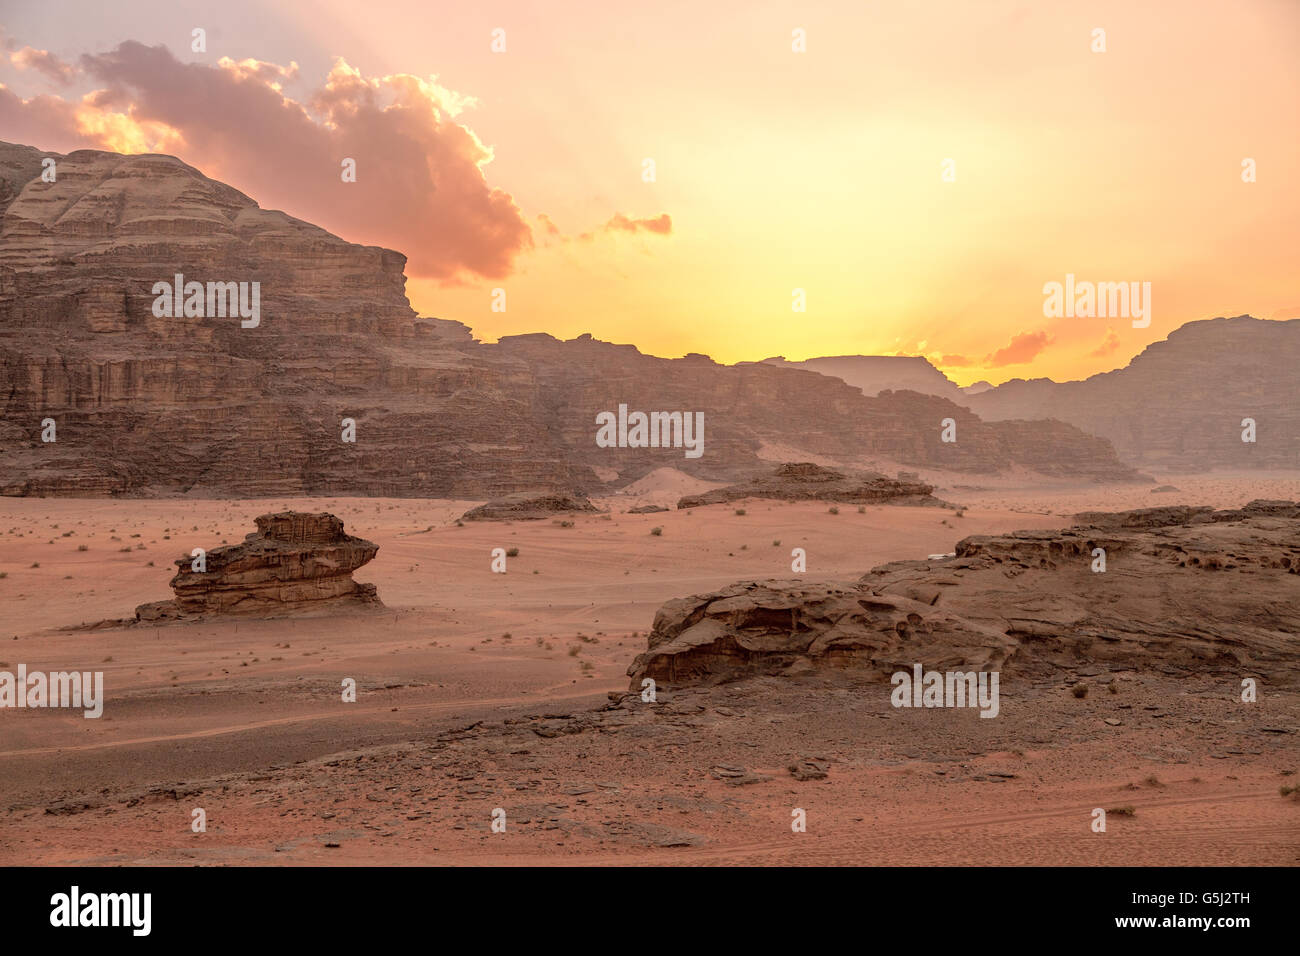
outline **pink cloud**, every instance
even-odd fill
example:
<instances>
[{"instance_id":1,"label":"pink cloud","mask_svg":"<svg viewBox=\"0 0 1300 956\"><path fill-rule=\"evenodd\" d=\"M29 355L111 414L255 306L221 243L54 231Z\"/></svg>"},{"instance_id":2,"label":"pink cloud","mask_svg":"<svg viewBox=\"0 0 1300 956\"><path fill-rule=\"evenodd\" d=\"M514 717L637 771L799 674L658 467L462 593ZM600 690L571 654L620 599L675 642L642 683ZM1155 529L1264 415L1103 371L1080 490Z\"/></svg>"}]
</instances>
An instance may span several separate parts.
<instances>
[{"instance_id":1,"label":"pink cloud","mask_svg":"<svg viewBox=\"0 0 1300 956\"><path fill-rule=\"evenodd\" d=\"M165 148L209 175L230 183L263 204L314 222L350 240L392 247L408 254L410 275L451 281L470 276L501 278L511 273L516 256L533 246L532 231L510 194L488 184L483 169L493 155L468 127L452 119L474 102L427 79L405 74L367 78L339 58L324 83L302 102L285 95L280 86L297 75L298 66L224 59L214 66L179 62L166 48L127 41L108 53L80 57L81 70L106 86L75 103L45 96L25 101L0 88L0 120L9 136L45 148L73 148L87 145L131 151ZM343 160L355 160L356 182L342 181Z\"/></svg>"},{"instance_id":2,"label":"pink cloud","mask_svg":"<svg viewBox=\"0 0 1300 956\"><path fill-rule=\"evenodd\" d=\"M1119 337L1113 328L1108 328L1106 335L1101 345L1096 349L1088 353L1092 357L1105 357L1110 355L1117 351L1121 343Z\"/></svg>"},{"instance_id":3,"label":"pink cloud","mask_svg":"<svg viewBox=\"0 0 1300 956\"><path fill-rule=\"evenodd\" d=\"M952 355L939 355L935 364L941 367L962 367L974 364L972 360L963 355L956 354Z\"/></svg>"},{"instance_id":4,"label":"pink cloud","mask_svg":"<svg viewBox=\"0 0 1300 956\"><path fill-rule=\"evenodd\" d=\"M672 222L670 214L664 213L652 218L631 218L621 213L616 213L604 226L605 231L622 231L633 233L640 231L646 231L661 235L670 235L672 230Z\"/></svg>"},{"instance_id":5,"label":"pink cloud","mask_svg":"<svg viewBox=\"0 0 1300 956\"><path fill-rule=\"evenodd\" d=\"M24 100L0 83L0 128L6 141L44 148L68 150L99 145L94 138L83 134L77 130L77 104L52 95L40 95Z\"/></svg>"},{"instance_id":6,"label":"pink cloud","mask_svg":"<svg viewBox=\"0 0 1300 956\"><path fill-rule=\"evenodd\" d=\"M10 54L10 61L20 70L33 70L62 85L68 85L74 77L75 69L51 52L26 46Z\"/></svg>"},{"instance_id":7,"label":"pink cloud","mask_svg":"<svg viewBox=\"0 0 1300 956\"><path fill-rule=\"evenodd\" d=\"M1051 341L1051 337L1045 332L1015 334L1008 345L991 353L985 357L983 367L990 368L1012 365L1026 364L1036 358Z\"/></svg>"}]
</instances>

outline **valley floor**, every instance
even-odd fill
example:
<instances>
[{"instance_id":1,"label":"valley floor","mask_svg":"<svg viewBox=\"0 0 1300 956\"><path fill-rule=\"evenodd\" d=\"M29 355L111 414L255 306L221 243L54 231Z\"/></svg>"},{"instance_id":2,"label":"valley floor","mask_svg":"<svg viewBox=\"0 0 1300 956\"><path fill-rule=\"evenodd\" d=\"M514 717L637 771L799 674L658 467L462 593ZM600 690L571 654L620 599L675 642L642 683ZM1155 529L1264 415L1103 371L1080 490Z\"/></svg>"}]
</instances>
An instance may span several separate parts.
<instances>
[{"instance_id":1,"label":"valley floor","mask_svg":"<svg viewBox=\"0 0 1300 956\"><path fill-rule=\"evenodd\" d=\"M578 516L570 528L551 522L454 523L475 502L327 498L253 501L0 499L0 670L103 670L107 702L99 720L60 710L0 710L0 864L204 863L1095 864L1294 864L1300 861L1300 802L1278 790L1296 783L1300 694L1263 689L1257 706L1242 707L1237 689L1194 674L1119 671L1065 675L1057 682L1002 686L1002 717L981 721L975 711L895 711L884 686L856 684L850 676L748 681L710 689L662 690L655 705L627 695L626 671L662 602L745 579L790 578L791 548L806 549L809 578L855 579L875 564L947 552L966 534L1067 526L1074 511L1183 503L1235 506L1257 497L1300 499L1300 480L1279 475L1167 479L1181 491L1152 495L1150 486L944 487L935 493L968 509L843 507L763 501L642 515L624 512L667 493L604 498L609 516ZM381 550L355 578L375 583L387 610L325 617L93 629L72 627L130 615L137 604L169 598L172 562L195 548L240 542L259 513L289 509L330 511ZM805 759L827 766L827 778L798 781L787 767ZM491 573L491 550L518 547L506 574ZM1106 833L1092 833L1093 809L1109 809ZM343 679L357 681L357 703L341 702ZM807 832L791 832L793 810L806 811ZM190 831L194 809L205 810L207 832ZM1094 686L1081 700L1067 688L1081 678ZM492 812L505 810L505 833L491 832Z\"/></svg>"}]
</instances>

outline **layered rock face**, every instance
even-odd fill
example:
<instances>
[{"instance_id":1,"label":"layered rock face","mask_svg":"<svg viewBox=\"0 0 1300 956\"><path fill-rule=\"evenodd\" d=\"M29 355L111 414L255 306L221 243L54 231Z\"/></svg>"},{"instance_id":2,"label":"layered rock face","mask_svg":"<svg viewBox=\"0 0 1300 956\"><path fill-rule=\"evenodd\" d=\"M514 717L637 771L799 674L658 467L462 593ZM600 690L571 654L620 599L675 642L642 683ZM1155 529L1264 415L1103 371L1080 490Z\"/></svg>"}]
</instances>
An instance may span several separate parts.
<instances>
[{"instance_id":1,"label":"layered rock face","mask_svg":"<svg viewBox=\"0 0 1300 956\"><path fill-rule=\"evenodd\" d=\"M1300 685L1300 503L1256 501L1239 510L1179 507L1079 516L1080 524L1064 531L1027 531L962 539L952 558L893 563L874 569L854 584L778 581L738 583L713 593L670 601L657 612L646 650L629 669L634 691L646 676L672 686L823 668L849 668L883 678L919 663L936 670L997 670L1012 675L1047 676L1085 661L1175 673L1185 670L1262 677L1276 685ZM1094 571L1096 549L1104 549L1105 571Z\"/></svg>"},{"instance_id":2,"label":"layered rock face","mask_svg":"<svg viewBox=\"0 0 1300 956\"><path fill-rule=\"evenodd\" d=\"M404 256L390 250L354 245L300 220L258 207L252 199L171 157L82 150L64 156L0 143L0 491L5 494L266 496L328 494L486 498L524 491L609 492L665 465L711 480L736 480L762 467L765 443L855 465L876 460L970 472L1021 468L1102 480L1135 478L1107 442L1060 423L988 423L945 399L905 391L871 397L835 378L758 363L724 367L699 354L669 361L584 336L565 343L546 335L509 336L496 345L480 345L461 323L416 317L404 294ZM623 403L638 410L704 413L703 456L691 459L679 448L598 447L596 416ZM155 315L155 285L179 276L183 283L259 283L261 312L255 328L230 315ZM57 181L41 182L40 160L55 157ZM957 442L939 441L945 418L956 421ZM46 419L55 423L56 441L42 441ZM343 440L350 418L356 441Z\"/></svg>"},{"instance_id":3,"label":"layered rock face","mask_svg":"<svg viewBox=\"0 0 1300 956\"><path fill-rule=\"evenodd\" d=\"M206 569L195 571L191 556L176 559L178 572L170 583L176 594L174 601L141 605L136 612L137 621L169 620L227 614L270 616L380 605L374 584L354 582L351 573L374 558L379 548L371 542L344 533L342 520L329 513L282 512L257 517L257 533L249 534L242 544L215 548L205 554Z\"/></svg>"},{"instance_id":4,"label":"layered rock face","mask_svg":"<svg viewBox=\"0 0 1300 956\"><path fill-rule=\"evenodd\" d=\"M682 509L729 502L753 497L795 501L804 500L820 500L860 504L876 504L943 505L940 500L932 497L933 486L914 480L892 479L880 474L851 475L811 463L790 463L778 467L773 473L757 477L747 482L681 498L676 507Z\"/></svg>"},{"instance_id":5,"label":"layered rock face","mask_svg":"<svg viewBox=\"0 0 1300 956\"><path fill-rule=\"evenodd\" d=\"M1077 382L1057 383L1047 379L1014 380L966 398L964 403L985 420L1053 418L1110 440L1123 459L1147 467L1200 472L1208 468L1300 469L1300 319L1268 322L1245 315L1187 323L1134 358L1126 367ZM1255 419L1256 441L1242 441L1243 418Z\"/></svg>"}]
</instances>

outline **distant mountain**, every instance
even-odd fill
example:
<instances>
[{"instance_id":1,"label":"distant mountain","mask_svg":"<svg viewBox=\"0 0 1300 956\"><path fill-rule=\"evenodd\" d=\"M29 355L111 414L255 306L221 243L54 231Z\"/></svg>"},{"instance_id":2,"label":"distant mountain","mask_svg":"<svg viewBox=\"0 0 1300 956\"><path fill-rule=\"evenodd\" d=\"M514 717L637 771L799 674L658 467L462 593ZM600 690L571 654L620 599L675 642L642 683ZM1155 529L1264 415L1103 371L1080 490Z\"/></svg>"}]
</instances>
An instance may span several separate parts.
<instances>
[{"instance_id":1,"label":"distant mountain","mask_svg":"<svg viewBox=\"0 0 1300 956\"><path fill-rule=\"evenodd\" d=\"M876 397L814 371L756 363L725 367L699 354L668 360L584 336L568 341L533 333L480 344L460 322L417 317L405 295L404 256L392 250L356 245L257 202L173 157L80 150L64 156L0 143L0 494L256 496L330 494L480 498L530 490L610 491L667 465L699 479L735 481L769 466L772 448L794 460L881 461L909 466L983 473L1016 468L1102 480L1136 477L1108 443L1065 423L987 423L944 398L899 390ZM657 412L704 416L703 455L687 456L679 424L676 447L644 447L622 426L616 448L597 443L599 417L623 406L629 414ZM883 360L889 364L937 372L922 360ZM940 441L945 418L956 422L957 442ZM44 182L42 159L55 159L56 180ZM236 299L257 316L231 315Z\"/></svg>"},{"instance_id":2,"label":"distant mountain","mask_svg":"<svg viewBox=\"0 0 1300 956\"><path fill-rule=\"evenodd\" d=\"M945 398L959 404L965 404L965 392L923 357L849 355L815 358L794 362L778 357L766 359L764 363L789 368L799 368L838 378L869 396L875 396L886 390L909 390Z\"/></svg>"},{"instance_id":3,"label":"distant mountain","mask_svg":"<svg viewBox=\"0 0 1300 956\"><path fill-rule=\"evenodd\" d=\"M992 384L985 380L981 380L970 385L961 387L961 391L967 395L979 394L994 387Z\"/></svg>"},{"instance_id":4,"label":"distant mountain","mask_svg":"<svg viewBox=\"0 0 1300 956\"><path fill-rule=\"evenodd\" d=\"M1300 319L1273 321L1244 316L1188 322L1161 341L1151 344L1125 367L1075 382L1057 383L1049 379L1016 379L964 399L964 403L986 420L1058 419L1110 440L1123 458L1144 467L1196 471L1214 468L1300 469ZM1243 442L1243 419L1254 419L1256 441Z\"/></svg>"}]
</instances>

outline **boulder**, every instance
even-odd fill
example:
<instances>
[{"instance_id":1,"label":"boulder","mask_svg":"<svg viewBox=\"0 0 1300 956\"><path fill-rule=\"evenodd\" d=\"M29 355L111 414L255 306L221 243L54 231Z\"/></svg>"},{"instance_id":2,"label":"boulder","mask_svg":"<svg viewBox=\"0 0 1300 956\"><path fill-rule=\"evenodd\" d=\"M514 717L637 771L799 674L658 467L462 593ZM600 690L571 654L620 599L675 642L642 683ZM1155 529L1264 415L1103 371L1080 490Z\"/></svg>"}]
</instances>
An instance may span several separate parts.
<instances>
[{"instance_id":1,"label":"boulder","mask_svg":"<svg viewBox=\"0 0 1300 956\"><path fill-rule=\"evenodd\" d=\"M257 533L249 534L241 544L214 548L204 554L202 570L195 570L197 558L187 555L176 560L178 572L170 583L176 595L173 601L142 605L135 610L137 621L178 620L229 614L272 616L358 607L381 607L374 584L354 582L351 574L376 556L378 545L344 533L342 520L329 513L282 512L257 517Z\"/></svg>"}]
</instances>

